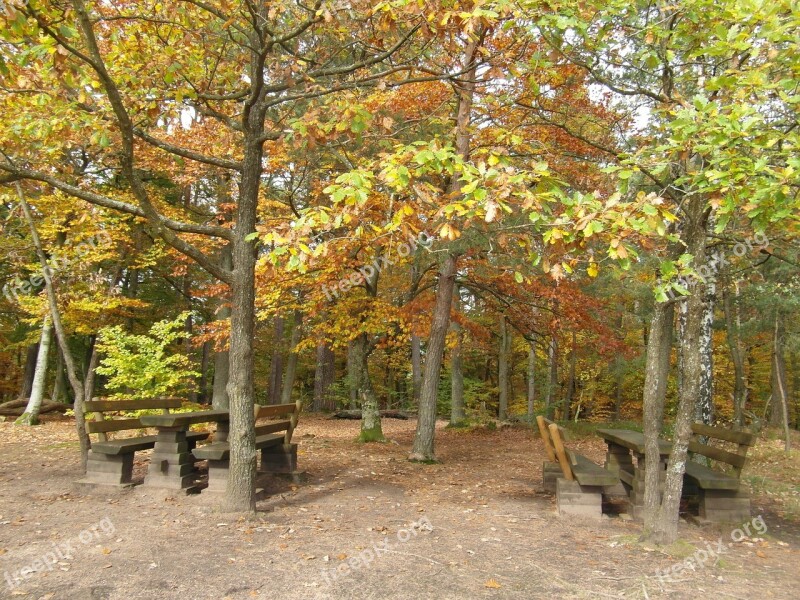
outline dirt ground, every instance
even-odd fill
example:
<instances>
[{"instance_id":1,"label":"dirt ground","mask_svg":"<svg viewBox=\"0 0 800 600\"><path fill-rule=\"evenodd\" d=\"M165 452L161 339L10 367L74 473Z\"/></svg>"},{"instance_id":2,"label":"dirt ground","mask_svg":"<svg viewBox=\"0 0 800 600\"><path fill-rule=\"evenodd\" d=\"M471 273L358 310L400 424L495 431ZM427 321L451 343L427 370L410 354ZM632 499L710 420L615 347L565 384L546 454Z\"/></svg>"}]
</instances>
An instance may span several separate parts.
<instances>
[{"instance_id":1,"label":"dirt ground","mask_svg":"<svg viewBox=\"0 0 800 600\"><path fill-rule=\"evenodd\" d=\"M768 531L753 523L750 537L734 529L681 523L682 542L666 550L647 548L637 542L640 525L617 516L594 522L556 516L554 498L541 488L542 443L529 429L480 430L439 430L436 449L442 464L424 465L406 462L415 426L413 421L384 420L388 444L357 445L358 422L304 416L294 438L300 445L298 466L307 474L297 483L275 476L262 476L263 496L254 519L219 512L211 494L175 495L138 487L126 492L84 493L72 484L81 474L72 422L55 419L33 429L0 422L0 596L45 599L284 598L335 599L436 598L796 598L800 580L800 537L796 524L781 517L767 498L754 500L752 517L762 517ZM599 438L576 441L579 450L601 463L604 450ZM695 568L663 576L688 558ZM143 452L135 473L142 478L148 459ZM25 566L37 570L26 578L19 575Z\"/></svg>"}]
</instances>

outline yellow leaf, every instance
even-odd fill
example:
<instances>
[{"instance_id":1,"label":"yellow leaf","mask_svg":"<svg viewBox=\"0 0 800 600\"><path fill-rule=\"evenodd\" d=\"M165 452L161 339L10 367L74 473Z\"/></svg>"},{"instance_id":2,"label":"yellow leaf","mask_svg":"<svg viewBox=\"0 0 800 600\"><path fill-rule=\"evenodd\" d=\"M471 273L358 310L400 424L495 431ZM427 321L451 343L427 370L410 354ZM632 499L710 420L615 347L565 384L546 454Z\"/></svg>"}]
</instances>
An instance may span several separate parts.
<instances>
[{"instance_id":1,"label":"yellow leaf","mask_svg":"<svg viewBox=\"0 0 800 600\"><path fill-rule=\"evenodd\" d=\"M588 275L591 277L596 277L598 274L598 265L595 263L591 263L587 270Z\"/></svg>"},{"instance_id":2,"label":"yellow leaf","mask_svg":"<svg viewBox=\"0 0 800 600\"><path fill-rule=\"evenodd\" d=\"M492 578L485 582L484 586L487 588L495 589L499 589L502 587L501 584L496 581L496 580Z\"/></svg>"}]
</instances>

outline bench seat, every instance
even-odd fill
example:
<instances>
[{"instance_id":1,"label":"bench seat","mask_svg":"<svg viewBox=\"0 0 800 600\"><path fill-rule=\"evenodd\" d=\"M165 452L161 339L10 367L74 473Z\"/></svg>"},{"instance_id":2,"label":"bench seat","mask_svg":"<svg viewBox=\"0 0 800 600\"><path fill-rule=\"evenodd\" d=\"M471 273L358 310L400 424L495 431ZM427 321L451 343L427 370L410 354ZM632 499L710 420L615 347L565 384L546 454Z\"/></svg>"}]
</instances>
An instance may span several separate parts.
<instances>
[{"instance_id":1,"label":"bench seat","mask_svg":"<svg viewBox=\"0 0 800 600\"><path fill-rule=\"evenodd\" d=\"M613 486L619 483L619 477L603 467L596 464L585 456L576 453L567 449L567 454L570 460L573 475L580 485L585 486Z\"/></svg>"},{"instance_id":2,"label":"bench seat","mask_svg":"<svg viewBox=\"0 0 800 600\"><path fill-rule=\"evenodd\" d=\"M230 450L228 442L216 442L196 448L193 452L196 459L201 460L227 461L230 457ZM255 445L256 449L262 449L270 446L282 444L285 438L285 434L269 434L256 437Z\"/></svg>"},{"instance_id":3,"label":"bench seat","mask_svg":"<svg viewBox=\"0 0 800 600\"><path fill-rule=\"evenodd\" d=\"M738 490L740 486L740 481L737 477L729 475L692 461L687 461L685 470L686 476L696 483L701 489L716 490Z\"/></svg>"},{"instance_id":4,"label":"bench seat","mask_svg":"<svg viewBox=\"0 0 800 600\"><path fill-rule=\"evenodd\" d=\"M113 440L93 443L91 448L93 452L101 454L116 456L154 448L157 437L156 435L138 437ZM191 450L195 446L197 442L208 438L210 434L206 432L188 432L186 438Z\"/></svg>"}]
</instances>

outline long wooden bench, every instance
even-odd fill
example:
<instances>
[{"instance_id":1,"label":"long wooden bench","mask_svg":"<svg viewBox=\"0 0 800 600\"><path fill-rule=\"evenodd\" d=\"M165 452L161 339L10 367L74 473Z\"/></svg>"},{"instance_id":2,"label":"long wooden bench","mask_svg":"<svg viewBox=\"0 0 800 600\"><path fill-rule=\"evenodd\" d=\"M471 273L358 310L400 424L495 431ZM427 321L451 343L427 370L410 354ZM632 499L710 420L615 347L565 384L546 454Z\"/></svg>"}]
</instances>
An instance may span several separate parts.
<instances>
[{"instance_id":1,"label":"long wooden bench","mask_svg":"<svg viewBox=\"0 0 800 600\"><path fill-rule=\"evenodd\" d=\"M146 429L140 419L119 414L142 410L158 410L167 415L170 410L180 408L182 404L181 398L155 398L140 400L119 400L97 399L85 402L85 412L94 414L94 419L86 422L87 433L97 436L97 441L92 441L88 459L85 477L77 483L91 486L102 485L121 487L133 486L132 477L135 452L155 448L157 435L141 435L110 440L108 434L129 431L138 431ZM207 438L210 433L202 432L189 432L186 437L189 449L193 449L198 442Z\"/></svg>"},{"instance_id":2,"label":"long wooden bench","mask_svg":"<svg viewBox=\"0 0 800 600\"><path fill-rule=\"evenodd\" d=\"M254 409L256 423L255 432L256 437L255 441L256 449L261 451L261 460L260 471L272 473L294 473L297 468L297 444L292 443L291 439L298 420L302 402L299 400L295 403L263 406L255 404ZM213 442L196 448L193 453L197 460L208 460L208 492L224 492L227 484L229 470L230 448L227 439Z\"/></svg>"},{"instance_id":3,"label":"long wooden bench","mask_svg":"<svg viewBox=\"0 0 800 600\"><path fill-rule=\"evenodd\" d=\"M550 422L547 426L550 446L564 476L556 479L556 503L559 514L582 516L599 519L602 515L602 497L605 490L620 485L620 480L617 475L596 464L586 457L565 447L563 441L563 429L555 423ZM548 448L548 441L544 445Z\"/></svg>"},{"instance_id":4,"label":"long wooden bench","mask_svg":"<svg viewBox=\"0 0 800 600\"><path fill-rule=\"evenodd\" d=\"M740 477L747 460L747 451L754 445L757 437L748 431L734 431L695 422L692 426L693 436L689 443L690 460L687 460L685 475L685 491L687 495L695 490L699 498L699 512L702 519L714 522L739 522L750 519L750 502L749 491L742 487ZM718 464L704 465L697 461L697 455L726 466L721 468ZM735 447L730 451L716 445L708 444L712 440L728 444Z\"/></svg>"}]
</instances>

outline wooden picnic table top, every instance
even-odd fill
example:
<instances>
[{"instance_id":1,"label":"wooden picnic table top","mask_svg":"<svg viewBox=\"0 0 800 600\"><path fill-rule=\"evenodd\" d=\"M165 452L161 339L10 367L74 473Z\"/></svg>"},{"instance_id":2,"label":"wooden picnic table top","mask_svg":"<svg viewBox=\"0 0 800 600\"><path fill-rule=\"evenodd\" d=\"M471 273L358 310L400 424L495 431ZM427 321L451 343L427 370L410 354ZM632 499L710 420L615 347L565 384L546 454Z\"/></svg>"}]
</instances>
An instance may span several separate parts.
<instances>
[{"instance_id":1,"label":"wooden picnic table top","mask_svg":"<svg viewBox=\"0 0 800 600\"><path fill-rule=\"evenodd\" d=\"M643 434L635 431L620 429L598 429L597 434L607 441L629 449L639 454L645 454L645 440ZM672 444L665 440L659 438L659 448L661 456L669 456L672 448Z\"/></svg>"},{"instance_id":2,"label":"wooden picnic table top","mask_svg":"<svg viewBox=\"0 0 800 600\"><path fill-rule=\"evenodd\" d=\"M181 427L186 428L193 424L212 422L229 421L229 412L224 410L209 410L207 411L198 411L186 413L147 415L140 416L141 425L148 427L171 428Z\"/></svg>"}]
</instances>

